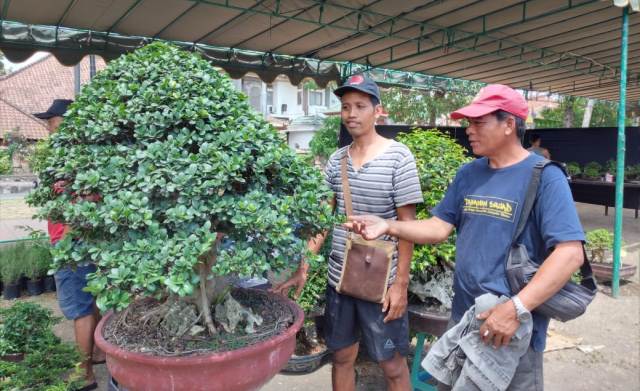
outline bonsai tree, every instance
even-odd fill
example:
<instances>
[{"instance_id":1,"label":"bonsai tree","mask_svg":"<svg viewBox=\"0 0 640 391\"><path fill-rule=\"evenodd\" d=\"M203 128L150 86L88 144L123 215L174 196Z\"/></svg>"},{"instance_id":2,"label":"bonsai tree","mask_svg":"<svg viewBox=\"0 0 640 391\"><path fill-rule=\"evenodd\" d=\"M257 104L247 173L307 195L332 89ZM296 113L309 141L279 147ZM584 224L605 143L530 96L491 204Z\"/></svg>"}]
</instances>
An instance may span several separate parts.
<instances>
[{"instance_id":1,"label":"bonsai tree","mask_svg":"<svg viewBox=\"0 0 640 391\"><path fill-rule=\"evenodd\" d=\"M575 162L570 162L566 164L566 168L568 175L572 177L572 178L575 177L579 176L582 172L579 163Z\"/></svg>"},{"instance_id":2,"label":"bonsai tree","mask_svg":"<svg viewBox=\"0 0 640 391\"><path fill-rule=\"evenodd\" d=\"M640 164L635 164L637 165L631 165L626 167L625 170L625 180L629 181L638 180L640 179Z\"/></svg>"},{"instance_id":3,"label":"bonsai tree","mask_svg":"<svg viewBox=\"0 0 640 391\"><path fill-rule=\"evenodd\" d=\"M151 297L171 305L161 306L153 314L160 319L173 311L175 305L191 308L196 305L194 320L214 335L219 329L214 322L212 300L225 290L223 276L232 274L250 276L283 269L306 253L306 239L331 227L334 222L328 202L331 192L323 183L322 174L295 155L260 114L253 112L244 95L235 89L228 78L199 56L162 43L153 43L112 62L84 88L70 107L60 128L51 138L51 150L40 176L42 184L30 197L30 203L40 207L40 216L69 224L72 230L53 250L54 268L91 260L99 269L89 280L87 289L97 297L97 304L101 310L127 308L136 298ZM218 249L218 240L224 236L234 245ZM51 190L54 185L64 190L58 195ZM186 325L192 320L180 318Z\"/></svg>"},{"instance_id":4,"label":"bonsai tree","mask_svg":"<svg viewBox=\"0 0 640 391\"><path fill-rule=\"evenodd\" d=\"M601 177L603 173L603 169L601 165L599 163L595 162L590 162L585 165L583 172L583 176L589 179L595 180L601 178Z\"/></svg>"},{"instance_id":5,"label":"bonsai tree","mask_svg":"<svg viewBox=\"0 0 640 391\"><path fill-rule=\"evenodd\" d=\"M586 242L585 247L587 251L590 251L590 257L592 261L599 262L605 262L609 260L605 255L606 252L613 249L614 239L614 234L604 228L600 228L586 232Z\"/></svg>"},{"instance_id":6,"label":"bonsai tree","mask_svg":"<svg viewBox=\"0 0 640 391\"><path fill-rule=\"evenodd\" d=\"M397 137L398 141L404 143L411 151L415 158L423 193L424 203L417 206L417 219L425 219L431 216L430 212L444 197L446 190L460 167L472 159L466 155L466 150L453 139L447 135L435 129L426 130L414 129L411 133L401 134ZM446 309L450 309L452 294L452 265L455 260L455 236L451 235L446 242L435 245L415 245L411 267L411 279L409 291L424 301L428 298L435 298Z\"/></svg>"}]
</instances>

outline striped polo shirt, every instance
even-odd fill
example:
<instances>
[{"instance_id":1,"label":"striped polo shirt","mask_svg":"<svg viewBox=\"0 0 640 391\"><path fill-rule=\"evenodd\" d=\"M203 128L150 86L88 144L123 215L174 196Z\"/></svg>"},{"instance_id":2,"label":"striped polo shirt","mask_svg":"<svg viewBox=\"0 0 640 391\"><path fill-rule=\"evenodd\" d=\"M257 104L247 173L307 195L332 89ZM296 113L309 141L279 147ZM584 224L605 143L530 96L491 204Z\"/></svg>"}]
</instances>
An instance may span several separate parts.
<instances>
[{"instance_id":1,"label":"striped polo shirt","mask_svg":"<svg viewBox=\"0 0 640 391\"><path fill-rule=\"evenodd\" d=\"M346 214L344 203L341 175L341 160L344 155L348 155L348 175L351 192L353 213L357 215L370 214L379 216L385 219L397 219L397 208L406 205L422 203L423 199L414 157L408 148L399 142L393 141L383 152L373 159L367 162L356 171L353 167L351 158L348 153L349 146L344 147L335 152L330 158L325 168L325 180L336 196L337 213ZM347 237L347 230L340 226L336 226L333 231L333 238L329 262L329 284L335 288L340 280ZM380 239L396 242L396 248L394 252L389 284L395 280L397 265L397 239L387 236Z\"/></svg>"}]
</instances>

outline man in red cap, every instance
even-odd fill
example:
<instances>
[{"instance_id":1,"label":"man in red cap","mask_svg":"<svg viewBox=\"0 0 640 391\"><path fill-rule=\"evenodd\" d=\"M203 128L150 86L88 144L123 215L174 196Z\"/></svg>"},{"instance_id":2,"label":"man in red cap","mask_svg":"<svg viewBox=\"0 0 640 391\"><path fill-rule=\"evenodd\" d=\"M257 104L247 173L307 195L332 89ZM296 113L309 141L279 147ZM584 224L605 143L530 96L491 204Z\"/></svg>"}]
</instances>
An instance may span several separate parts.
<instances>
[{"instance_id":1,"label":"man in red cap","mask_svg":"<svg viewBox=\"0 0 640 391\"><path fill-rule=\"evenodd\" d=\"M512 298L478 315L478 320L484 320L479 330L481 341L498 349L509 344L523 319L528 319L529 313L561 289L583 262L582 244L584 235L566 178L561 169L552 165L543 170L535 204L530 218L520 238L532 260L542 265L528 285L516 295L512 295L507 279L505 268L507 252L512 240L534 166L544 158L526 150L521 143L528 111L527 103L520 93L505 85L488 85L481 90L471 104L452 113L452 119L466 119L469 124L466 130L473 153L481 157L460 168L442 201L432 211L432 217L426 220L408 221L392 221L373 216L350 216L351 226L369 240L385 234L422 244L443 242L456 229L456 263L454 283L454 296L450 326L458 323L477 297L487 293ZM529 348L519 359L515 373L510 381L509 390L543 390L542 358L549 319L533 311L533 329Z\"/></svg>"}]
</instances>

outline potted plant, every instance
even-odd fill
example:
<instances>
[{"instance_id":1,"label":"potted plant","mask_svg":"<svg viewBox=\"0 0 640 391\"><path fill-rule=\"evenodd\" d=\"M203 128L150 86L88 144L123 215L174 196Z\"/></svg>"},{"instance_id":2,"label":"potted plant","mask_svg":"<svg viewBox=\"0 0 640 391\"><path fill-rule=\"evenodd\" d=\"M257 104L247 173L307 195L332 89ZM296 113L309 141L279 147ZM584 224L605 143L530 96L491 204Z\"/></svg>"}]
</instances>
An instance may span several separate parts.
<instances>
[{"instance_id":1,"label":"potted plant","mask_svg":"<svg viewBox=\"0 0 640 391\"><path fill-rule=\"evenodd\" d=\"M328 275L328 267L327 262L331 247L332 236L329 232L319 253L324 257L323 261L310 265L307 281L300 295L296 300L304 312L305 316L305 323L296 336L296 349L282 372L295 373L311 373L324 364L329 353L324 341L324 317L325 297Z\"/></svg>"},{"instance_id":2,"label":"potted plant","mask_svg":"<svg viewBox=\"0 0 640 391\"><path fill-rule=\"evenodd\" d=\"M27 292L32 296L36 296L42 294L44 291L44 278L48 270L50 261L50 253L48 243L39 241L34 241L34 242L25 246L25 250L22 257L25 269L25 274L28 279L27 284Z\"/></svg>"},{"instance_id":3,"label":"potted plant","mask_svg":"<svg viewBox=\"0 0 640 391\"><path fill-rule=\"evenodd\" d=\"M602 167L599 163L595 162L590 162L585 165L582 175L583 173L583 178L590 180L600 180L602 176L603 172L603 168Z\"/></svg>"},{"instance_id":4,"label":"potted plant","mask_svg":"<svg viewBox=\"0 0 640 391\"><path fill-rule=\"evenodd\" d=\"M566 164L566 169L567 173L570 177L574 179L579 177L581 175L582 171L580 166L579 163L575 162L570 162Z\"/></svg>"},{"instance_id":5,"label":"potted plant","mask_svg":"<svg viewBox=\"0 0 640 391\"><path fill-rule=\"evenodd\" d=\"M0 358L0 389L6 390L48 390L52 387L58 387L62 390L77 389L81 383L82 377L77 369L77 365L81 360L80 354L73 345L63 342L53 333L52 328L59 320L51 311L34 303L24 302L16 302L12 307L0 309ZM70 374L75 367L76 371Z\"/></svg>"},{"instance_id":6,"label":"potted plant","mask_svg":"<svg viewBox=\"0 0 640 391\"><path fill-rule=\"evenodd\" d=\"M635 164L637 165L631 165L626 167L625 170L625 181L636 183L640 181L640 164Z\"/></svg>"},{"instance_id":7,"label":"potted plant","mask_svg":"<svg viewBox=\"0 0 640 391\"><path fill-rule=\"evenodd\" d=\"M105 315L96 329L95 342L106 352L108 369L119 384L128 389L231 390L257 389L283 367L295 348L295 335L304 322L301 309L288 299L272 293L230 289L227 275L251 276L284 269L306 253L306 241L336 223L327 200L332 196L319 171L302 161L260 114L253 112L245 96L234 88L230 80L198 55L161 43L154 43L111 62L76 97L58 131L51 138L51 151L39 186L30 197L30 202L40 207L40 216L70 224L71 230L52 251L54 267L93 261L99 270L89 278L88 286L101 310L113 309L115 313ZM224 236L234 245L219 249L218 242ZM50 190L55 183L65 191L56 195ZM305 254L313 262L315 256Z\"/></svg>"},{"instance_id":8,"label":"potted plant","mask_svg":"<svg viewBox=\"0 0 640 391\"><path fill-rule=\"evenodd\" d=\"M410 297L409 315L412 326L416 331L423 331L435 335L441 335L446 328L452 301L453 266L455 259L455 237L451 235L446 242L435 245L415 245L411 268L411 278L409 287ZM430 211L442 200L449 185L460 167L471 160L464 149L452 138L436 129L426 130L416 129L409 133L399 135L397 140L405 144L412 152L415 157L425 203L417 206L417 219L425 219L430 217Z\"/></svg>"},{"instance_id":9,"label":"potted plant","mask_svg":"<svg viewBox=\"0 0 640 391\"><path fill-rule=\"evenodd\" d=\"M17 302L10 307L6 308L0 308L0 357L7 358L7 356L13 356L17 355L21 357L26 353L39 350L49 343L49 339L53 336L51 328L59 319L53 316L51 310L46 309L34 303L26 302Z\"/></svg>"},{"instance_id":10,"label":"potted plant","mask_svg":"<svg viewBox=\"0 0 640 391\"><path fill-rule=\"evenodd\" d=\"M591 265L595 278L600 281L611 281L613 274L613 259L611 251L614 243L614 235L606 229L601 228L592 230L587 232L585 247L591 260ZM620 269L620 278L628 278L633 276L636 271L637 265L621 264Z\"/></svg>"},{"instance_id":11,"label":"potted plant","mask_svg":"<svg viewBox=\"0 0 640 391\"><path fill-rule=\"evenodd\" d=\"M9 300L20 297L21 289L20 280L22 276L23 267L22 263L17 261L19 254L17 250L18 246L14 244L11 244L0 247L0 274L3 285L3 295L4 299Z\"/></svg>"}]
</instances>

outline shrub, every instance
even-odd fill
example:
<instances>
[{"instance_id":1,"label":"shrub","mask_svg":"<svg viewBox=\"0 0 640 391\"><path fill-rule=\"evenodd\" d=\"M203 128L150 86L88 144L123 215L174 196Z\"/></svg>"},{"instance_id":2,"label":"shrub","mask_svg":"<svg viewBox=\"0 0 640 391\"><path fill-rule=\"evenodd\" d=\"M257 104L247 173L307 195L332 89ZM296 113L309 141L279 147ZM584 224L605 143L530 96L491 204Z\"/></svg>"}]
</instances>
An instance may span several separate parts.
<instances>
[{"instance_id":1,"label":"shrub","mask_svg":"<svg viewBox=\"0 0 640 391\"><path fill-rule=\"evenodd\" d=\"M436 129L426 130L416 130L409 133L399 135L397 139L408 147L415 157L423 195L424 203L417 206L417 219L425 219L431 217L430 212L444 197L446 190L460 167L471 160L466 154L466 150L450 137ZM409 290L417 296L422 298L425 285L434 278L440 281L450 281L447 270L455 260L455 235L451 235L445 242L435 245L415 245L411 267L411 281ZM443 291L451 292L450 287L443 287ZM448 300L437 300L442 304Z\"/></svg>"},{"instance_id":2,"label":"shrub","mask_svg":"<svg viewBox=\"0 0 640 391\"><path fill-rule=\"evenodd\" d=\"M331 116L325 118L322 126L318 131L314 133L313 137L309 144L311 153L314 157L318 157L321 161L326 162L333 152L334 153L338 148L338 142L341 120L340 116Z\"/></svg>"},{"instance_id":3,"label":"shrub","mask_svg":"<svg viewBox=\"0 0 640 391\"><path fill-rule=\"evenodd\" d=\"M38 350L49 344L53 341L57 341L57 337L52 333L51 328L54 324L58 322L59 318L53 316L52 311L44 308L34 303L26 302L16 302L12 307L0 309L0 355L20 353L25 353Z\"/></svg>"},{"instance_id":4,"label":"shrub","mask_svg":"<svg viewBox=\"0 0 640 391\"><path fill-rule=\"evenodd\" d=\"M12 171L13 165L11 157L8 150L4 149L0 149L0 175L10 174Z\"/></svg>"},{"instance_id":5,"label":"shrub","mask_svg":"<svg viewBox=\"0 0 640 391\"><path fill-rule=\"evenodd\" d=\"M436 206L444 197L446 190L460 167L471 160L466 154L466 150L452 138L436 129L424 130L415 129L410 133L400 134L397 139L408 147L415 157L423 195L424 203L417 206L417 219L425 219L430 217L430 210ZM427 270L429 266L434 265L440 260L451 263L455 258L455 237L451 236L447 242L436 245L415 246L411 271L417 273Z\"/></svg>"},{"instance_id":6,"label":"shrub","mask_svg":"<svg viewBox=\"0 0 640 391\"><path fill-rule=\"evenodd\" d=\"M24 265L24 274L31 279L38 279L46 275L51 262L51 256L49 242L36 241L27 245L26 245L21 255L21 260Z\"/></svg>"},{"instance_id":7,"label":"shrub","mask_svg":"<svg viewBox=\"0 0 640 391\"><path fill-rule=\"evenodd\" d=\"M260 114L253 112L244 95L236 90L227 76L218 72L199 56L162 43L154 43L113 61L84 88L70 107L58 131L51 136L51 155L47 160L48 168L40 173L41 185L29 198L30 203L41 207L39 216L68 223L72 230L53 250L54 268L91 260L97 264L99 270L89 278L88 288L96 297L100 310L125 308L137 297L154 297L165 301L170 294L198 304L210 333L215 332L209 311L215 280L210 277L231 274L250 276L281 270L306 253L306 239L332 227L334 220L328 201L332 195L318 170L304 163ZM226 236L235 244L229 249L217 249L217 234ZM52 188L55 183L65 186L62 194L53 194ZM99 193L101 200L86 196Z\"/></svg>"},{"instance_id":8,"label":"shrub","mask_svg":"<svg viewBox=\"0 0 640 391\"><path fill-rule=\"evenodd\" d=\"M33 148L27 158L28 164L32 173L37 174L43 171L47 166L47 159L50 154L51 149L50 147L49 138L38 141Z\"/></svg>"},{"instance_id":9,"label":"shrub","mask_svg":"<svg viewBox=\"0 0 640 391\"><path fill-rule=\"evenodd\" d=\"M34 303L24 302L17 302L12 307L0 309L0 355L20 353L25 353L25 359L18 363L5 362L0 360L0 389L7 390L48 390L52 387L59 387L64 390L75 389L82 383L82 378L77 370L77 365L81 360L81 356L74 346L63 342L52 333L52 327L60 319L53 316L52 312ZM77 373L69 377L69 373L75 368Z\"/></svg>"},{"instance_id":10,"label":"shrub","mask_svg":"<svg viewBox=\"0 0 640 391\"><path fill-rule=\"evenodd\" d=\"M11 244L0 247L0 274L3 284L8 285L16 283L22 275L25 270L24 263L20 261L21 253L25 250L26 246L24 243L18 243L16 244Z\"/></svg>"}]
</instances>

